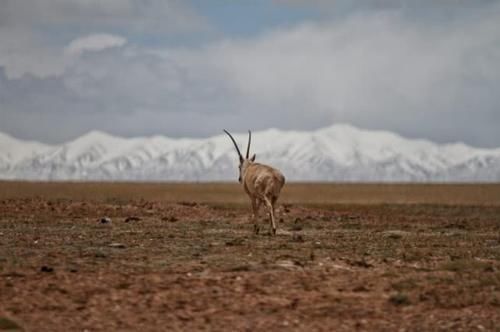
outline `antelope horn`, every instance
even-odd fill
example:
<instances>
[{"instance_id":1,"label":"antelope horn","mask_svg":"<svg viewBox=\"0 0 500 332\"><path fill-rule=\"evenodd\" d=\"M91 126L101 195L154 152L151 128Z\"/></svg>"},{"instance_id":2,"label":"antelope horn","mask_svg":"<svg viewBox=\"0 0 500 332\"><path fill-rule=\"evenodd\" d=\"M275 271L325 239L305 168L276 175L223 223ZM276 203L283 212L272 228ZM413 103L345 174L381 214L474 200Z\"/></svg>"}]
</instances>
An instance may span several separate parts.
<instances>
[{"instance_id":1,"label":"antelope horn","mask_svg":"<svg viewBox=\"0 0 500 332\"><path fill-rule=\"evenodd\" d=\"M239 156L241 162L243 159L243 158L237 144L235 140L232 136L228 131L224 129L223 131L229 136L233 143L236 149Z\"/></svg>"},{"instance_id":2,"label":"antelope horn","mask_svg":"<svg viewBox=\"0 0 500 332\"><path fill-rule=\"evenodd\" d=\"M250 158L249 157L250 148L251 142L251 132L249 129L248 134L249 132L248 144L246 154L246 159Z\"/></svg>"}]
</instances>

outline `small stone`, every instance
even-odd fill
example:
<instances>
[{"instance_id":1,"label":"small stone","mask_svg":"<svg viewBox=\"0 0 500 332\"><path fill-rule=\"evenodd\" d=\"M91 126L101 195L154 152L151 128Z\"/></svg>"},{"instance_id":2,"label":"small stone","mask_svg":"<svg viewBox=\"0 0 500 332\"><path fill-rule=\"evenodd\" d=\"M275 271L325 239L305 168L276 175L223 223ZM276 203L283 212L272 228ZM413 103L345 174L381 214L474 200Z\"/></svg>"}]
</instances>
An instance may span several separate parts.
<instances>
[{"instance_id":1,"label":"small stone","mask_svg":"<svg viewBox=\"0 0 500 332\"><path fill-rule=\"evenodd\" d=\"M403 237L407 236L411 233L405 231L397 230L387 230L389 231L385 231L382 233L384 237L392 239L399 239Z\"/></svg>"},{"instance_id":2,"label":"small stone","mask_svg":"<svg viewBox=\"0 0 500 332\"><path fill-rule=\"evenodd\" d=\"M286 270L295 270L301 267L302 264L301 263L297 261L287 260L279 260L275 262L275 266L282 268Z\"/></svg>"},{"instance_id":3,"label":"small stone","mask_svg":"<svg viewBox=\"0 0 500 332\"><path fill-rule=\"evenodd\" d=\"M171 222L177 222L178 220L179 219L174 216L165 216L161 218L162 221Z\"/></svg>"},{"instance_id":4,"label":"small stone","mask_svg":"<svg viewBox=\"0 0 500 332\"><path fill-rule=\"evenodd\" d=\"M109 224L113 221L108 217L104 217L100 219L100 223L103 224Z\"/></svg>"},{"instance_id":5,"label":"small stone","mask_svg":"<svg viewBox=\"0 0 500 332\"><path fill-rule=\"evenodd\" d=\"M121 243L111 243L110 242L109 247L116 248L120 248L122 249L127 247L123 244Z\"/></svg>"},{"instance_id":6,"label":"small stone","mask_svg":"<svg viewBox=\"0 0 500 332\"><path fill-rule=\"evenodd\" d=\"M303 243L305 241L303 235L301 234L293 234L292 237L292 241L294 242L298 242Z\"/></svg>"},{"instance_id":7,"label":"small stone","mask_svg":"<svg viewBox=\"0 0 500 332\"><path fill-rule=\"evenodd\" d=\"M54 271L55 270L51 267L47 266L42 266L40 270L42 272L50 273Z\"/></svg>"}]
</instances>

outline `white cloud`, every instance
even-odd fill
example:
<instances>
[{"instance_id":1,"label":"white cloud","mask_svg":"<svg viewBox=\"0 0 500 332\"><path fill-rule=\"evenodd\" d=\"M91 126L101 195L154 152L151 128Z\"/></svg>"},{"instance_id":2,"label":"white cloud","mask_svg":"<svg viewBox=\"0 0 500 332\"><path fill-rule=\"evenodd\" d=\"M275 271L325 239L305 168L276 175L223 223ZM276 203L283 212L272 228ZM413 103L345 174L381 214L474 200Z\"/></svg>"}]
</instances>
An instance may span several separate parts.
<instances>
[{"instance_id":1,"label":"white cloud","mask_svg":"<svg viewBox=\"0 0 500 332\"><path fill-rule=\"evenodd\" d=\"M499 95L494 92L500 81L500 68L496 64L500 62L500 6L495 6L477 16L439 24L407 20L396 11L370 13L331 23L307 23L294 28L269 33L253 40L229 41L210 47L202 57L218 68L227 86L233 86L241 97L241 109L252 109L253 119L247 120L262 127L270 114L281 114L281 125L295 127L316 127L324 124L325 120L352 123L362 126L389 129L413 136L428 137L443 141L466 139L470 142L477 139L477 128L492 129L490 122L500 120L500 112L493 113L500 103ZM486 139L479 144L500 144L500 139L488 143Z\"/></svg>"},{"instance_id":2,"label":"white cloud","mask_svg":"<svg viewBox=\"0 0 500 332\"><path fill-rule=\"evenodd\" d=\"M108 34L97 34L75 39L64 49L50 46L41 42L35 34L25 29L0 29L0 67L4 67L8 78L13 79L18 79L27 73L41 78L45 78L55 76L62 76L67 68L75 61L74 57L81 55L84 52L93 52L102 51L108 48L120 47L126 44L126 39L122 37Z\"/></svg>"},{"instance_id":3,"label":"white cloud","mask_svg":"<svg viewBox=\"0 0 500 332\"><path fill-rule=\"evenodd\" d=\"M78 38L74 40L66 47L64 52L69 55L77 56L86 51L93 51L91 52L101 51L108 48L120 47L126 44L127 40L123 37L109 34L95 34L87 36Z\"/></svg>"},{"instance_id":4,"label":"white cloud","mask_svg":"<svg viewBox=\"0 0 500 332\"><path fill-rule=\"evenodd\" d=\"M40 77L46 77L52 75L60 75L64 70L64 60L61 51L42 42L37 34L30 30L24 27L0 27L0 68L3 67L8 78L15 79L21 78L24 74L31 74Z\"/></svg>"},{"instance_id":5,"label":"white cloud","mask_svg":"<svg viewBox=\"0 0 500 332\"><path fill-rule=\"evenodd\" d=\"M285 29L269 31L257 37L217 41L202 47L157 49L152 51L114 35L99 38L94 35L76 39L67 46L66 53L71 54L94 50L67 63L48 94L42 98L36 92L38 86L45 86L47 80L21 81L30 87L19 86L3 99L11 102L13 109L27 112L31 109L43 110L46 127L36 123L53 140L66 138L58 135L78 134L93 128L103 129L119 134L144 134L161 133L173 135L203 136L219 132L222 126L237 130L274 127L304 129L316 128L335 122L347 122L364 127L393 130L406 135L431 138L440 141L464 140L469 143L490 146L500 146L500 135L495 125L500 121L500 95L496 93L500 78L500 7L496 5L446 22L411 20L397 11L372 11L333 21L311 22ZM25 125L25 116L10 114L11 126ZM64 133L47 129L60 121L66 124ZM7 112L6 102L0 105L0 112ZM14 98L23 98L23 103L16 102Z\"/></svg>"},{"instance_id":6,"label":"white cloud","mask_svg":"<svg viewBox=\"0 0 500 332\"><path fill-rule=\"evenodd\" d=\"M107 32L118 31L123 34L166 36L174 34L200 31L207 28L207 23L186 2L177 0L27 0L2 0L0 14L0 67L4 68L8 77L13 79L28 74L40 77L60 76L68 64L65 55L78 53L84 50L103 50L99 47L122 45L123 41L109 36L93 36L86 40L75 40L64 53L64 47L68 42L68 38L78 38L83 35L93 35L97 31Z\"/></svg>"}]
</instances>

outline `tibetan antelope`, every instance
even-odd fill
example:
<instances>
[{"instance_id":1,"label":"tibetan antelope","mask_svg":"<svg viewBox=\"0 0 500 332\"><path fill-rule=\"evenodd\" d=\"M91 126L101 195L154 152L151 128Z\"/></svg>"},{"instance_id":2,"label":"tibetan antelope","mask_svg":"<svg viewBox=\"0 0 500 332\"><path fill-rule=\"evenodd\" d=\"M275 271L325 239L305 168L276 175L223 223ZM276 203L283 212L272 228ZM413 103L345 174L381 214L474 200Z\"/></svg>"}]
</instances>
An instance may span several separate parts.
<instances>
[{"instance_id":1,"label":"tibetan antelope","mask_svg":"<svg viewBox=\"0 0 500 332\"><path fill-rule=\"evenodd\" d=\"M281 172L273 167L255 162L255 154L249 159L251 139L251 133L249 130L248 144L245 159L242 155L235 140L229 132L224 129L224 132L229 136L233 143L239 156L239 181L243 186L245 191L249 197L251 202L253 213L252 218L254 225L254 230L257 235L259 231L258 220L258 215L260 207L263 203L266 206L269 213L272 235L276 235L275 205L281 190L285 183L285 178Z\"/></svg>"}]
</instances>

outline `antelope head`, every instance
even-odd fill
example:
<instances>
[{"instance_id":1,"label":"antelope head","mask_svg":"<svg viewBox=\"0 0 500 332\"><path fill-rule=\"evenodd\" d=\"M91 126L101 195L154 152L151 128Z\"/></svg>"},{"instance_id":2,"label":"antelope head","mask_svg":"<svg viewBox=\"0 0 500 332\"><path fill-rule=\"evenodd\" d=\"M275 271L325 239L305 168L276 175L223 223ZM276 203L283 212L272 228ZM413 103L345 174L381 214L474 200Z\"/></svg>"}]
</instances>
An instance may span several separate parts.
<instances>
[{"instance_id":1,"label":"antelope head","mask_svg":"<svg viewBox=\"0 0 500 332\"><path fill-rule=\"evenodd\" d=\"M250 157L249 157L251 141L251 131L248 131L249 134L247 150L246 151L246 156L244 159L234 138L232 136L228 131L224 129L224 132L229 136L233 143L235 147L239 157L239 176L238 180L241 184L242 183L244 175L249 165L251 165L255 160L256 155L254 154Z\"/></svg>"}]
</instances>

